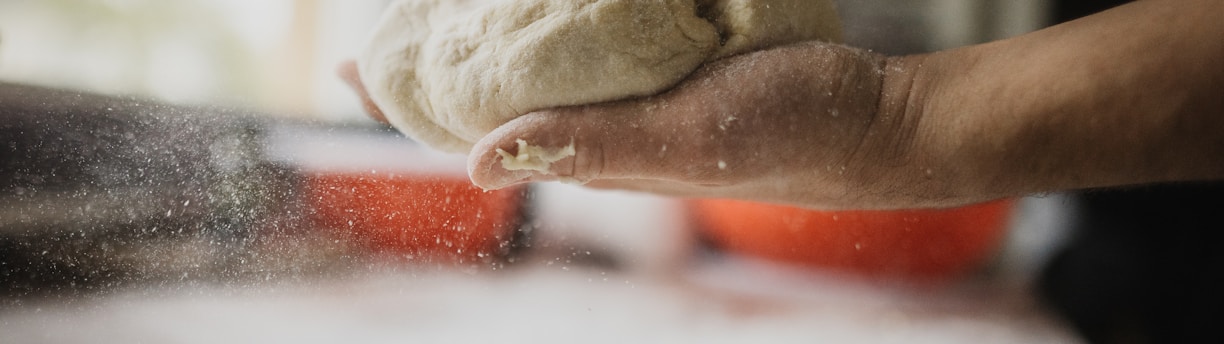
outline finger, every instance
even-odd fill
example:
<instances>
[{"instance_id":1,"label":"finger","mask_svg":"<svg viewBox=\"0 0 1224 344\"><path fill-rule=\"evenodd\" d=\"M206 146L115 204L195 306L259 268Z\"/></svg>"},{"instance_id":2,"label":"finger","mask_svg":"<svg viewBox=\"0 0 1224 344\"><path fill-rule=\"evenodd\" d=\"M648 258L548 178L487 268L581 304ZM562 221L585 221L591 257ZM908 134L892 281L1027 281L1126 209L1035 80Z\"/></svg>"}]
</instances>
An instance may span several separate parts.
<instances>
[{"instance_id":1,"label":"finger","mask_svg":"<svg viewBox=\"0 0 1224 344\"><path fill-rule=\"evenodd\" d=\"M352 60L347 60L338 65L337 73L341 79L347 83L357 93L361 100L363 108L369 116L375 120L385 124L389 123L384 114L373 101L370 97L364 85L361 81L356 62Z\"/></svg>"},{"instance_id":2,"label":"finger","mask_svg":"<svg viewBox=\"0 0 1224 344\"><path fill-rule=\"evenodd\" d=\"M705 186L695 185L666 180L638 179L603 179L592 181L583 185L594 189L611 190L620 190L641 192L674 197L707 197L713 195L718 188Z\"/></svg>"},{"instance_id":3,"label":"finger","mask_svg":"<svg viewBox=\"0 0 1224 344\"><path fill-rule=\"evenodd\" d=\"M723 170L716 159L703 159L699 152L710 151L701 147L708 141L700 128L687 128L679 123L699 110L676 103L665 106L666 101L649 98L645 100L566 108L531 113L506 123L475 144L469 159L469 173L474 183L487 189L494 189L525 182L561 180L584 182L608 179L644 179L715 185L721 182ZM518 140L549 149L559 149L573 144L574 155L552 163L546 171L506 170L498 150L517 154Z\"/></svg>"}]
</instances>

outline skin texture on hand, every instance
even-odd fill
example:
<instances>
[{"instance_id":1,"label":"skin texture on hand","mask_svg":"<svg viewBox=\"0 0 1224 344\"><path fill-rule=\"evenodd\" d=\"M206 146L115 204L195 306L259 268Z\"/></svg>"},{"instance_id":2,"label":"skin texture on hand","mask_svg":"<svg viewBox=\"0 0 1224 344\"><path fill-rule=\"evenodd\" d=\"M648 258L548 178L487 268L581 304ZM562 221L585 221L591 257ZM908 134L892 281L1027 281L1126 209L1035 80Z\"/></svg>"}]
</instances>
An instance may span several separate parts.
<instances>
[{"instance_id":1,"label":"skin texture on hand","mask_svg":"<svg viewBox=\"0 0 1224 344\"><path fill-rule=\"evenodd\" d=\"M914 158L945 169L934 173L954 176L960 182L952 193L990 198L1073 189L1111 187L1160 182L1224 179L1224 53L1224 2L1211 0L1150 0L1133 2L1105 12L1007 40L931 54L904 58L913 80L911 111L922 112L923 123L920 155Z\"/></svg>"}]
</instances>

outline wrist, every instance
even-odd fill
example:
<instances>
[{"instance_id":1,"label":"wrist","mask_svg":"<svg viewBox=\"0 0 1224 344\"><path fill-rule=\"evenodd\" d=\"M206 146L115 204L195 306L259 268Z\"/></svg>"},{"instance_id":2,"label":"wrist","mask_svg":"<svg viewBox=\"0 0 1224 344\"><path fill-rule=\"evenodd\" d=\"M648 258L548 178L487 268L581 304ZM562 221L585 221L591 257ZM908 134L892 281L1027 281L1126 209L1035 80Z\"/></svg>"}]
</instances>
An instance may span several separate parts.
<instances>
[{"instance_id":1,"label":"wrist","mask_svg":"<svg viewBox=\"0 0 1224 344\"><path fill-rule=\"evenodd\" d=\"M910 206L921 207L950 207L985 201L1008 196L1010 186L998 184L1004 182L996 162L1001 155L997 152L1003 145L981 130L991 127L982 123L984 112L976 110L970 100L972 95L953 86L964 85L962 71L975 60L970 51L954 50L949 52L889 57L882 64L883 81L880 94L876 125L877 136L890 138L875 144L884 149L876 151L889 159L883 166L887 171L881 181L887 190L876 190Z\"/></svg>"}]
</instances>

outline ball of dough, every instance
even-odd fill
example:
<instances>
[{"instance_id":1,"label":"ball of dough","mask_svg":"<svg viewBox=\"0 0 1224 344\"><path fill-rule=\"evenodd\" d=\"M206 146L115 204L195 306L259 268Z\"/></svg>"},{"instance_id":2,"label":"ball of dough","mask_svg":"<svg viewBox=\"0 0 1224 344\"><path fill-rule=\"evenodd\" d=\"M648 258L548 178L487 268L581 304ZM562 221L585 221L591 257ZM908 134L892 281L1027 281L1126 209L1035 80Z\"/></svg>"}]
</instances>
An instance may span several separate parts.
<instances>
[{"instance_id":1,"label":"ball of dough","mask_svg":"<svg viewBox=\"0 0 1224 344\"><path fill-rule=\"evenodd\" d=\"M373 101L381 108L393 126L417 140L441 150L466 153L475 142L499 126L525 113L554 107L594 103L657 94L675 85L706 61L770 46L815 39L835 41L840 39L839 26L831 0L400 0L389 7L358 60L359 73Z\"/></svg>"}]
</instances>

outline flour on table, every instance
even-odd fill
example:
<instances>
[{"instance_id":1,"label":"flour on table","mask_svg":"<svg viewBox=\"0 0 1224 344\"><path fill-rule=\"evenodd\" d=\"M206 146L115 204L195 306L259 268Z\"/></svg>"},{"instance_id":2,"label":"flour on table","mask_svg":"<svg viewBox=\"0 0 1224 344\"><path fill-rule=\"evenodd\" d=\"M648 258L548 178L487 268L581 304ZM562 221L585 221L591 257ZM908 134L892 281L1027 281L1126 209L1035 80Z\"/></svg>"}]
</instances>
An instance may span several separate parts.
<instances>
[{"instance_id":1,"label":"flour on table","mask_svg":"<svg viewBox=\"0 0 1224 344\"><path fill-rule=\"evenodd\" d=\"M393 126L417 140L444 151L467 153L475 142L499 126L529 112L563 106L587 104L658 94L672 87L707 61L767 47L809 40L839 41L839 23L831 0L399 0L389 7L358 60L359 72L373 101L382 109Z\"/></svg>"}]
</instances>

